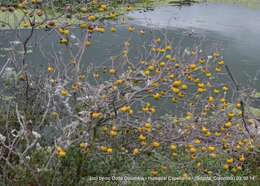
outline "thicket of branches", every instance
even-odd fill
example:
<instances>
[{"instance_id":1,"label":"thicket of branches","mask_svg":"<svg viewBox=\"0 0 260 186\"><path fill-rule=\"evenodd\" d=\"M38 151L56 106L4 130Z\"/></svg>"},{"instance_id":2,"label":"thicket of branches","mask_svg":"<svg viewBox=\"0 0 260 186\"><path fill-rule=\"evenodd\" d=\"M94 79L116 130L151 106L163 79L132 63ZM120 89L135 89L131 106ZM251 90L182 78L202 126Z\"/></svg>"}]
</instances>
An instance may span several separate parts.
<instances>
[{"instance_id":1,"label":"thicket of branches","mask_svg":"<svg viewBox=\"0 0 260 186\"><path fill-rule=\"evenodd\" d=\"M173 43L163 32L139 48L135 48L131 39L127 38L118 54L98 64L84 64L88 57L83 56L93 43L93 34L101 34L106 31L117 33L117 24L126 24L129 35L146 36L146 29L139 29L125 23L125 18L120 14L133 10L129 4L116 9L107 1L90 1L76 7L77 11L70 17L66 16L76 8L67 5L63 11L51 16L45 8L40 6L40 1L22 1L18 8L2 6L0 11L10 16L21 10L24 16L16 18L16 25L3 21L16 36L22 53L10 52L0 71L1 84L0 129L0 181L7 185L76 185L85 184L89 176L130 175L168 175L188 177L194 175L242 175L249 174L251 165L247 162L258 155L258 118L250 112L251 98L256 91L252 88L243 88L235 78L218 50L214 48L208 55L197 46L185 50L181 43ZM52 56L41 53L47 58L48 64L42 76L31 72L28 57L28 47L36 34L42 27L48 32L59 36L59 49L53 52ZM21 28L27 28L26 35L19 32ZM69 54L69 58L64 58L59 51ZM81 35L73 34L80 29ZM141 52L140 56L130 57Z\"/></svg>"}]
</instances>

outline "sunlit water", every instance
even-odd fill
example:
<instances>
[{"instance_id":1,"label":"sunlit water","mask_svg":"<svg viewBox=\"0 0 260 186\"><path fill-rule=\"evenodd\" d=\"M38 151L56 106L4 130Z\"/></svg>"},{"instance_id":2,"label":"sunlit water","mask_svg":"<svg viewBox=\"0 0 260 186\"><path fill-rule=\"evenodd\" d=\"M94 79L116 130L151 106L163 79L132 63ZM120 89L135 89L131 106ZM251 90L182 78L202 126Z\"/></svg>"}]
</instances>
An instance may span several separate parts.
<instances>
[{"instance_id":1,"label":"sunlit water","mask_svg":"<svg viewBox=\"0 0 260 186\"><path fill-rule=\"evenodd\" d=\"M161 28L167 29L171 33L179 33L181 29L183 29L194 38L203 38L202 42L208 45L208 47L214 46L214 43L218 43L222 45L225 60L241 83L245 85L252 79L256 88L260 91L260 52L260 10L252 10L236 5L208 4L195 4L197 5L180 7L169 6L158 8L153 11L147 12L136 12L129 15L133 20L133 24L136 24L156 29Z\"/></svg>"}]
</instances>

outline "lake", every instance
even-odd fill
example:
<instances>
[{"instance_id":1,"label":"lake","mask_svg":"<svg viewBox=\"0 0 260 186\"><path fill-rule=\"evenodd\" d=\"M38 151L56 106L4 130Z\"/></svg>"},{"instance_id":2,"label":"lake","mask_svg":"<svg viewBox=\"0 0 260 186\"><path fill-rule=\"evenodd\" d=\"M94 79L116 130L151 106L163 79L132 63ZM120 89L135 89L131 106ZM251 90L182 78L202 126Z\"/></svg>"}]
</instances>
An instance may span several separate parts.
<instances>
[{"instance_id":1,"label":"lake","mask_svg":"<svg viewBox=\"0 0 260 186\"><path fill-rule=\"evenodd\" d=\"M87 64L92 63L95 65L101 64L112 56L119 54L118 50L122 49L124 41L131 38L134 46L132 48L132 60L138 60L138 53L141 57L143 51L140 49L143 43L147 43L154 35L167 35L168 39L173 41L173 47L178 42L178 47L187 48L192 48L199 45L205 52L210 52L218 48L223 53L226 63L234 74L236 79L244 86L253 86L260 92L260 10L255 10L236 5L228 5L212 3L207 3L181 7L169 6L156 8L154 11L142 12L137 11L128 15L130 24L135 26L137 30L143 28L147 30L145 36L140 37L138 33L128 33L126 25L117 25L117 33L106 32L102 34L97 33L92 36L96 38L93 42L93 45L88 49L83 59L83 69ZM58 43L59 36L53 32L38 30L29 45L28 55L29 69L36 71L40 74L47 73L41 69L46 67L47 65L60 62L57 59L57 54L64 60L69 62L72 56L64 46L61 51ZM0 31L0 67L5 61L13 50L19 56L21 47L14 31L6 30ZM81 31L73 28L72 32L71 41L75 37L82 35ZM20 30L21 38L25 38L29 31L27 30ZM76 50L76 45L71 49ZM107 23L108 28L109 27L111 23Z\"/></svg>"}]
</instances>

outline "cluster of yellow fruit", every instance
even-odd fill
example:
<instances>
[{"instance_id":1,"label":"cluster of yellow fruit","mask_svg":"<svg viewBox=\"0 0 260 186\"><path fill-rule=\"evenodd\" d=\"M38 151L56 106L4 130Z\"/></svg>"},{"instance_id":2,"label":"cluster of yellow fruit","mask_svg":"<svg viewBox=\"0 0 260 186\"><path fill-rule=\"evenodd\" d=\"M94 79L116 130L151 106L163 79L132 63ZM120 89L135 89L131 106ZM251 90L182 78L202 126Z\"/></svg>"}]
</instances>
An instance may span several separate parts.
<instances>
[{"instance_id":1,"label":"cluster of yellow fruit","mask_svg":"<svg viewBox=\"0 0 260 186\"><path fill-rule=\"evenodd\" d=\"M58 146L56 149L56 153L58 157L62 158L66 156L66 152L62 147Z\"/></svg>"},{"instance_id":2,"label":"cluster of yellow fruit","mask_svg":"<svg viewBox=\"0 0 260 186\"><path fill-rule=\"evenodd\" d=\"M69 96L69 92L65 89L63 88L60 92L60 96L65 97Z\"/></svg>"},{"instance_id":3,"label":"cluster of yellow fruit","mask_svg":"<svg viewBox=\"0 0 260 186\"><path fill-rule=\"evenodd\" d=\"M104 115L100 112L92 112L90 115L91 118L95 120L95 119L99 119Z\"/></svg>"},{"instance_id":4,"label":"cluster of yellow fruit","mask_svg":"<svg viewBox=\"0 0 260 186\"><path fill-rule=\"evenodd\" d=\"M132 114L133 116L133 111L130 106L124 106L120 108L119 111L123 113L126 113L131 116Z\"/></svg>"},{"instance_id":5,"label":"cluster of yellow fruit","mask_svg":"<svg viewBox=\"0 0 260 186\"><path fill-rule=\"evenodd\" d=\"M31 0L31 3L34 4L38 4L42 3L42 0Z\"/></svg>"},{"instance_id":6,"label":"cluster of yellow fruit","mask_svg":"<svg viewBox=\"0 0 260 186\"><path fill-rule=\"evenodd\" d=\"M112 137L116 137L118 134L118 132L116 131L118 131L116 127L114 126L113 126L110 132L110 136Z\"/></svg>"},{"instance_id":7,"label":"cluster of yellow fruit","mask_svg":"<svg viewBox=\"0 0 260 186\"><path fill-rule=\"evenodd\" d=\"M151 103L146 103L144 107L142 109L143 112L146 113L150 114L154 114L156 111L155 107L152 106Z\"/></svg>"},{"instance_id":8,"label":"cluster of yellow fruit","mask_svg":"<svg viewBox=\"0 0 260 186\"><path fill-rule=\"evenodd\" d=\"M242 117L241 102L236 100L235 104L231 104L227 94L233 91L231 87L228 83L219 83L221 74L217 73L222 71L222 67L225 63L221 57L219 52L214 52L212 61L202 57L198 57L198 51L192 50L190 56L192 60L188 61L178 57L170 43L162 44L162 39L158 37L154 39L152 47L147 51L151 51L151 56L147 59L142 59L137 63L132 63L124 61L128 57L131 45L128 41L124 43L123 58L119 57L120 62L117 63L120 68L115 65L117 61L113 59L113 64L107 70L109 85L105 92L103 92L100 100L108 105L112 105L110 98L118 95L117 104L113 109L109 107L108 111L114 109L115 113L108 115L113 119L119 117L117 125L108 121L108 125L102 126L102 137L93 142L93 146L97 148L99 153L110 155L118 151L124 154L131 155L137 159L144 156L148 151L152 153L161 150L168 149L171 156L175 161L179 157L178 153L184 149L191 162L196 162L196 168L203 168L203 157L215 159L225 157L222 166L225 171L231 170L233 174L242 169L246 155L253 147L251 143L244 134L244 130L241 118ZM159 104L170 99L177 111L180 107L181 116L176 115L173 122L170 120L160 126L164 129L160 129L157 118L161 113ZM80 28L86 29L90 32L97 32L101 33L105 32L105 28L101 26L93 27L86 23L81 23ZM106 119L106 113L100 110L90 113L91 122L95 122L101 119ZM123 147L117 144L123 139L132 143ZM130 98L124 94L129 92L137 100L138 104L134 104L135 100L126 100ZM183 141L172 140L174 135L183 135ZM58 32L66 37L70 32L64 28ZM61 96L68 96L69 92L65 89L61 91ZM54 73L56 68L49 66L48 73ZM153 169L150 175L158 175L159 170ZM101 79L99 73L93 73L94 79ZM83 142L80 146L81 149L89 149ZM89 21L96 21L96 16L88 17ZM124 76L120 73L123 65L125 65ZM135 28L131 26L127 30L134 33ZM124 134L125 128L130 131L131 135ZM113 25L109 31L116 32L116 28ZM207 174L213 174L213 171L204 169ZM140 93L132 88L135 86L140 88ZM75 84L73 89L78 90L78 84ZM168 129L175 134L167 133ZM107 11L104 6L102 11ZM141 96L142 101L138 102ZM249 148L243 148L244 145ZM128 128L129 124L133 125ZM107 144L102 146L99 144Z\"/></svg>"},{"instance_id":9,"label":"cluster of yellow fruit","mask_svg":"<svg viewBox=\"0 0 260 186\"><path fill-rule=\"evenodd\" d=\"M108 154L112 154L113 153L113 149L111 147L101 146L100 149L101 152Z\"/></svg>"}]
</instances>

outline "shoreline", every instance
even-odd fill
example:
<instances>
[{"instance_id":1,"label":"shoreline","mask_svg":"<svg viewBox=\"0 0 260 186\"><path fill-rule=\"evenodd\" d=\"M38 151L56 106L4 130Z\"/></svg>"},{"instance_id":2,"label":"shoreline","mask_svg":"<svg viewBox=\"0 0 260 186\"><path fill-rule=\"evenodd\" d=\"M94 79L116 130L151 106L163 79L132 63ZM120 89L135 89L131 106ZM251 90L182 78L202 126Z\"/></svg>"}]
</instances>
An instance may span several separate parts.
<instances>
[{"instance_id":1,"label":"shoreline","mask_svg":"<svg viewBox=\"0 0 260 186\"><path fill-rule=\"evenodd\" d=\"M197 4L216 4L231 5L240 6L247 9L252 10L260 10L260 1L254 0L249 0L251 1L245 0L196 0L189 2L192 4L186 4L180 5L182 4L180 0L163 0L159 2L146 2L138 3L138 2L133 4L133 11L131 12L138 11L152 11L156 8L158 8L168 6L174 6L178 7L185 6L193 6ZM24 27L18 26L16 29L15 24L17 20L21 21L24 16L24 13L20 10L16 10L13 13L0 11L0 32L1 30L22 29L30 29L31 27L26 28ZM69 24L75 24L80 23L80 20L76 18L71 18L73 19L68 19ZM59 12L53 12L53 11L49 13L50 18L60 16L56 14ZM66 18L62 17L63 18L57 18L58 22L65 22ZM120 15L126 14L128 13L121 10L122 6L119 10ZM41 17L35 16L37 22L37 20L41 21ZM3 27L5 21L9 23L7 25ZM3 19L8 19L7 21ZM36 28L34 29L38 29L40 28ZM9 27L11 26L12 28Z\"/></svg>"}]
</instances>

